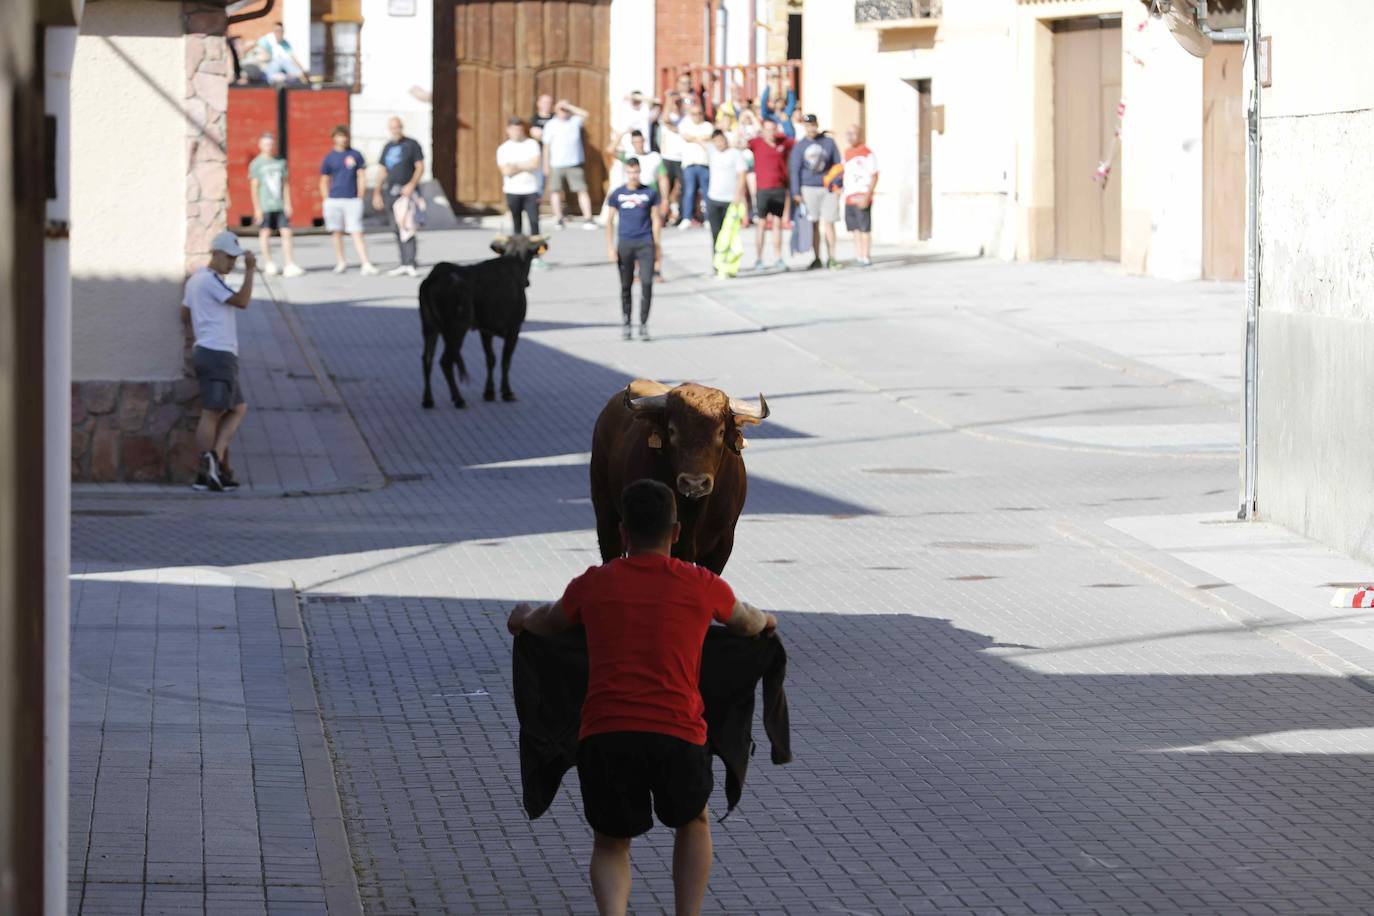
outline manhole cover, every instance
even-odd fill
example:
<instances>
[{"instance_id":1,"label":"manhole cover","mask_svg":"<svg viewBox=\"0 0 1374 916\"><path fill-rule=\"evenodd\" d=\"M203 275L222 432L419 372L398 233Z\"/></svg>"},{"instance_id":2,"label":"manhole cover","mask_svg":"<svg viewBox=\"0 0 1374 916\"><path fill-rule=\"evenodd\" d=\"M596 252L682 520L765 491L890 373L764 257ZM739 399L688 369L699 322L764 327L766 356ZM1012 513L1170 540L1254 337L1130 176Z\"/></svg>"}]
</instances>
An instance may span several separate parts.
<instances>
[{"instance_id":1,"label":"manhole cover","mask_svg":"<svg viewBox=\"0 0 1374 916\"><path fill-rule=\"evenodd\" d=\"M918 476L948 474L948 470L939 468L917 467L881 467L877 468L864 468L863 471L870 474L889 475Z\"/></svg>"},{"instance_id":2,"label":"manhole cover","mask_svg":"<svg viewBox=\"0 0 1374 916\"><path fill-rule=\"evenodd\" d=\"M1136 587L1130 584L1120 583L1094 583L1086 586L1087 588L1104 589L1115 589Z\"/></svg>"},{"instance_id":3,"label":"manhole cover","mask_svg":"<svg viewBox=\"0 0 1374 916\"><path fill-rule=\"evenodd\" d=\"M972 574L953 577L949 577L946 581L974 582L994 580L1001 577L993 575L984 575Z\"/></svg>"},{"instance_id":4,"label":"manhole cover","mask_svg":"<svg viewBox=\"0 0 1374 916\"><path fill-rule=\"evenodd\" d=\"M1023 543L983 541L936 541L928 543L929 547L941 549L980 551L999 551L1004 552L1028 550L1033 549L1033 545Z\"/></svg>"},{"instance_id":5,"label":"manhole cover","mask_svg":"<svg viewBox=\"0 0 1374 916\"><path fill-rule=\"evenodd\" d=\"M1019 512L1027 512L1042 511L1041 507L1023 506L1005 506L1001 507L996 507L998 511Z\"/></svg>"},{"instance_id":6,"label":"manhole cover","mask_svg":"<svg viewBox=\"0 0 1374 916\"><path fill-rule=\"evenodd\" d=\"M81 509L71 511L73 516L116 518L119 517L136 517L150 515L149 511L134 509Z\"/></svg>"},{"instance_id":7,"label":"manhole cover","mask_svg":"<svg viewBox=\"0 0 1374 916\"><path fill-rule=\"evenodd\" d=\"M403 473L391 475L392 482L413 482L422 481L430 479L430 475L426 473Z\"/></svg>"},{"instance_id":8,"label":"manhole cover","mask_svg":"<svg viewBox=\"0 0 1374 916\"><path fill-rule=\"evenodd\" d=\"M762 563L782 565L787 565L795 563L795 560L786 558L781 558L777 559L765 560Z\"/></svg>"}]
</instances>

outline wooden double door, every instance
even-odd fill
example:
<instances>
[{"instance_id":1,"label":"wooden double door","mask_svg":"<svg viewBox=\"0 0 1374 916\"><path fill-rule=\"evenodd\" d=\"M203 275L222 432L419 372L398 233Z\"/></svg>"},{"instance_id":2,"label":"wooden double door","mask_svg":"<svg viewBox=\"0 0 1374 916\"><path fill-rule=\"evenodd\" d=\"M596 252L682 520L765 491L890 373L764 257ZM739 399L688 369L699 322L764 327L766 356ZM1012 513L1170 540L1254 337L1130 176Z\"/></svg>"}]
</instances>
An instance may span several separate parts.
<instances>
[{"instance_id":1,"label":"wooden double door","mask_svg":"<svg viewBox=\"0 0 1374 916\"><path fill-rule=\"evenodd\" d=\"M503 209L502 178L495 165L495 150L505 139L505 124L512 115L528 119L535 109L535 98L544 92L588 110L584 133L587 179L595 208L603 196L608 163L603 151L610 138L608 87L610 0L543 0L539 2L512 0L444 0L436 8L435 25L433 143L436 175L457 210Z\"/></svg>"}]
</instances>

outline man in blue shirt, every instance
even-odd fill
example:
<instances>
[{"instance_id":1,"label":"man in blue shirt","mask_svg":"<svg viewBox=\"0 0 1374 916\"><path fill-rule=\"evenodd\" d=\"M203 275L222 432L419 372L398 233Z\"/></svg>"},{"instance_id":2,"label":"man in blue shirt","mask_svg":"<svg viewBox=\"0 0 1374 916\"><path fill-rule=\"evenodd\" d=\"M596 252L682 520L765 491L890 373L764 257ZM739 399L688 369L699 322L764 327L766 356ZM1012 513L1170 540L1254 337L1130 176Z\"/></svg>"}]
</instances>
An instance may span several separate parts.
<instances>
[{"instance_id":1,"label":"man in blue shirt","mask_svg":"<svg viewBox=\"0 0 1374 916\"><path fill-rule=\"evenodd\" d=\"M638 263L641 291L639 338L649 340L647 323L650 312L655 261L662 225L661 199L657 189L640 184L641 168L638 158L628 158L624 164L626 184L612 191L607 200L606 236L608 259L619 266L623 320L622 338L631 340L632 293L636 265Z\"/></svg>"},{"instance_id":2,"label":"man in blue shirt","mask_svg":"<svg viewBox=\"0 0 1374 916\"><path fill-rule=\"evenodd\" d=\"M362 154L350 146L350 132L346 125L338 125L332 133L333 148L323 161L320 170L320 193L324 200L323 213L325 228L331 233L336 259L334 273L341 274L347 270L343 241L344 232L349 234L361 263L360 271L364 276L378 273L368 256L363 235L363 206L366 187L366 165Z\"/></svg>"},{"instance_id":3,"label":"man in blue shirt","mask_svg":"<svg viewBox=\"0 0 1374 916\"><path fill-rule=\"evenodd\" d=\"M827 252L827 268L838 269L839 263L835 257L836 241L835 224L839 217L838 195L826 186L826 175L835 166L844 162L833 138L820 133L815 114L809 114L804 117L805 136L795 143L789 158L790 189L794 204L804 204L807 216L812 222L814 259L807 270L821 269L820 248L823 231Z\"/></svg>"}]
</instances>

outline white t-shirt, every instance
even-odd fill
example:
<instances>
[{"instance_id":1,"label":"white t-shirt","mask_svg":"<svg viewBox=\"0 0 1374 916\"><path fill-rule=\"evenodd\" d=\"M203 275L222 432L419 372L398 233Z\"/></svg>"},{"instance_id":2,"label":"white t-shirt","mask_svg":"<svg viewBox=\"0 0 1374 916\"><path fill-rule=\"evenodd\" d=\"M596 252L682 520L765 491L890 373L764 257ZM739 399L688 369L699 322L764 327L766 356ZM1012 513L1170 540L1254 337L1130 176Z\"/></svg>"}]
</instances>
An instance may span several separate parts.
<instances>
[{"instance_id":1,"label":"white t-shirt","mask_svg":"<svg viewBox=\"0 0 1374 916\"><path fill-rule=\"evenodd\" d=\"M207 266L195 271L186 282L183 303L190 310L196 346L206 349L238 354L238 346L236 318L237 308L226 303L234 293L220 274Z\"/></svg>"},{"instance_id":2,"label":"white t-shirt","mask_svg":"<svg viewBox=\"0 0 1374 916\"><path fill-rule=\"evenodd\" d=\"M542 141L548 149L550 168L568 168L584 164L584 154L581 134L583 119L575 115L565 119L556 116L544 125Z\"/></svg>"},{"instance_id":3,"label":"white t-shirt","mask_svg":"<svg viewBox=\"0 0 1374 916\"><path fill-rule=\"evenodd\" d=\"M747 169L743 156L738 149L728 147L724 151L718 150L713 145L709 150L709 177L707 189L707 198L718 203L734 202L738 185L739 174Z\"/></svg>"},{"instance_id":4,"label":"white t-shirt","mask_svg":"<svg viewBox=\"0 0 1374 916\"><path fill-rule=\"evenodd\" d=\"M648 142L649 138L649 103L642 102L639 109L634 109L628 103L623 106L615 120L614 129L619 133L623 134L620 141L621 149L628 153L632 150L632 140L630 136L630 131L639 130Z\"/></svg>"},{"instance_id":5,"label":"white t-shirt","mask_svg":"<svg viewBox=\"0 0 1374 916\"><path fill-rule=\"evenodd\" d=\"M684 167L695 165L707 165L709 161L707 147L690 141L694 138L709 142L715 129L712 123L703 119L700 123L694 124L690 117L684 119L679 123L678 129L683 140L682 162Z\"/></svg>"},{"instance_id":6,"label":"white t-shirt","mask_svg":"<svg viewBox=\"0 0 1374 916\"><path fill-rule=\"evenodd\" d=\"M660 149L663 159L676 162L682 161L685 144L680 135L665 124L660 131L659 138Z\"/></svg>"},{"instance_id":7,"label":"white t-shirt","mask_svg":"<svg viewBox=\"0 0 1374 916\"><path fill-rule=\"evenodd\" d=\"M632 151L625 156L626 159L633 158L637 159L641 168L641 183L652 188L658 188L657 180L661 166L662 158L660 154L652 151L647 151L642 154L637 154Z\"/></svg>"},{"instance_id":8,"label":"white t-shirt","mask_svg":"<svg viewBox=\"0 0 1374 916\"><path fill-rule=\"evenodd\" d=\"M532 160L541 161L542 151L539 141L530 138L519 141L508 140L499 145L495 155L498 166L507 165L518 165ZM503 193L517 195L533 194L539 189L535 171L526 170L503 176Z\"/></svg>"}]
</instances>

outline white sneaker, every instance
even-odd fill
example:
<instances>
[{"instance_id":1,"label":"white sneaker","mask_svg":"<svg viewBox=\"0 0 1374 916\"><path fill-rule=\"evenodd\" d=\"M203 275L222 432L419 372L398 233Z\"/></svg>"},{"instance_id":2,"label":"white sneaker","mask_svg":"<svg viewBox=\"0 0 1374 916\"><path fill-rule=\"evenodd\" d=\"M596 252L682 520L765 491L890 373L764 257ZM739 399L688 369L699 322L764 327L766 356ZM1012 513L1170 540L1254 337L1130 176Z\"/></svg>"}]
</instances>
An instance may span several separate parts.
<instances>
[{"instance_id":1,"label":"white sneaker","mask_svg":"<svg viewBox=\"0 0 1374 916\"><path fill-rule=\"evenodd\" d=\"M294 263L290 263L285 268L282 276L290 278L299 277L304 275L306 271L298 265Z\"/></svg>"},{"instance_id":2,"label":"white sneaker","mask_svg":"<svg viewBox=\"0 0 1374 916\"><path fill-rule=\"evenodd\" d=\"M692 228L691 221L686 219L682 219L677 225L677 229L680 231L686 231Z\"/></svg>"},{"instance_id":3,"label":"white sneaker","mask_svg":"<svg viewBox=\"0 0 1374 916\"><path fill-rule=\"evenodd\" d=\"M403 268L403 273L407 276L412 278L417 276L417 270L415 266L411 265L405 265Z\"/></svg>"},{"instance_id":4,"label":"white sneaker","mask_svg":"<svg viewBox=\"0 0 1374 916\"><path fill-rule=\"evenodd\" d=\"M347 270L347 264L343 261L336 263L332 271L335 274L344 274Z\"/></svg>"},{"instance_id":5,"label":"white sneaker","mask_svg":"<svg viewBox=\"0 0 1374 916\"><path fill-rule=\"evenodd\" d=\"M369 276L378 274L378 270L374 265L369 262L364 262L360 268L360 275Z\"/></svg>"},{"instance_id":6,"label":"white sneaker","mask_svg":"<svg viewBox=\"0 0 1374 916\"><path fill-rule=\"evenodd\" d=\"M268 261L263 265L262 270L263 273L268 276L277 276L280 272L274 262Z\"/></svg>"},{"instance_id":7,"label":"white sneaker","mask_svg":"<svg viewBox=\"0 0 1374 916\"><path fill-rule=\"evenodd\" d=\"M386 276L395 277L405 275L407 271L407 265L400 265L386 272Z\"/></svg>"},{"instance_id":8,"label":"white sneaker","mask_svg":"<svg viewBox=\"0 0 1374 916\"><path fill-rule=\"evenodd\" d=\"M595 231L598 227L595 221L590 220L583 223L582 227L584 231Z\"/></svg>"}]
</instances>

